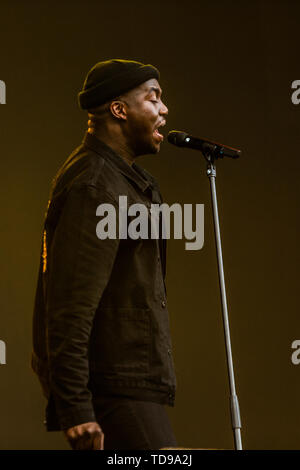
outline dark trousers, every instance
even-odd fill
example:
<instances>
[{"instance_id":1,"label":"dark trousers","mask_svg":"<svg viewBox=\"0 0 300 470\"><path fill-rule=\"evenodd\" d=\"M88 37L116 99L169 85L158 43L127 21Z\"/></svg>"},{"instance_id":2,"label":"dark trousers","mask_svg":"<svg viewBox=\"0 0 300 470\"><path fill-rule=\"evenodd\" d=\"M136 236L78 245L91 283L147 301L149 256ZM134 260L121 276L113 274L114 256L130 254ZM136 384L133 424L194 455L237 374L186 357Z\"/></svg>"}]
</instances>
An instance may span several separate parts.
<instances>
[{"instance_id":1,"label":"dark trousers","mask_svg":"<svg viewBox=\"0 0 300 470\"><path fill-rule=\"evenodd\" d=\"M177 443L164 405L151 402L119 397L98 397L94 399L94 407L97 419L104 433L104 450L157 450L163 447L176 447Z\"/></svg>"}]
</instances>

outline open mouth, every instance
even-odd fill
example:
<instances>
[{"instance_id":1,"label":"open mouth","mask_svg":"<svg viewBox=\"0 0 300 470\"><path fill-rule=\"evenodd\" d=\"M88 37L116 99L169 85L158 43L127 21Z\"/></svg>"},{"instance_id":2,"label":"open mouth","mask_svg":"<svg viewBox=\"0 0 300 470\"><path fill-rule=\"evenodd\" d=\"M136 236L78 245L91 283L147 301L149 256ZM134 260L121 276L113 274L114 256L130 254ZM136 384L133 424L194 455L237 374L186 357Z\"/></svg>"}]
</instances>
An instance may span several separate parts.
<instances>
[{"instance_id":1,"label":"open mouth","mask_svg":"<svg viewBox=\"0 0 300 470\"><path fill-rule=\"evenodd\" d=\"M153 133L156 139L160 141L160 142L164 140L164 136L160 133L159 129L165 125L166 123L165 121L163 122L155 128L154 132Z\"/></svg>"},{"instance_id":2,"label":"open mouth","mask_svg":"<svg viewBox=\"0 0 300 470\"><path fill-rule=\"evenodd\" d=\"M164 138L163 135L157 130L159 129L155 129L154 133L155 137L157 137L161 142Z\"/></svg>"}]
</instances>

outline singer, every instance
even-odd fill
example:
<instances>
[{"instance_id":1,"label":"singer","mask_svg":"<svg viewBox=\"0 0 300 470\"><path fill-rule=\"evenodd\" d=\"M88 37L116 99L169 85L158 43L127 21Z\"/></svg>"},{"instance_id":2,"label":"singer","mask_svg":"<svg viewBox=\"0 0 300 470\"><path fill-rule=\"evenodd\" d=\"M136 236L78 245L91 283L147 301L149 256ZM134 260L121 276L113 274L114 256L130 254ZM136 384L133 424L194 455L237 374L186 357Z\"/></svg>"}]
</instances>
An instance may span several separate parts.
<instances>
[{"instance_id":1,"label":"singer","mask_svg":"<svg viewBox=\"0 0 300 470\"><path fill-rule=\"evenodd\" d=\"M139 203L148 205L163 202L155 178L135 163L139 155L158 153L163 139L159 128L165 124L168 110L162 101L158 70L153 66L134 61L116 59L97 63L88 73L81 91L78 96L80 107L88 112L88 128L81 143L67 159L54 178L44 224L38 280L33 319L33 348L31 364L40 381L47 402L45 423L48 431L62 430L73 449L156 449L177 445L164 405L174 406L176 382L172 352L165 284L166 262L166 239L99 239L96 235L97 216L96 209L100 203L111 203L117 208L120 195L126 195L130 204Z\"/></svg>"}]
</instances>

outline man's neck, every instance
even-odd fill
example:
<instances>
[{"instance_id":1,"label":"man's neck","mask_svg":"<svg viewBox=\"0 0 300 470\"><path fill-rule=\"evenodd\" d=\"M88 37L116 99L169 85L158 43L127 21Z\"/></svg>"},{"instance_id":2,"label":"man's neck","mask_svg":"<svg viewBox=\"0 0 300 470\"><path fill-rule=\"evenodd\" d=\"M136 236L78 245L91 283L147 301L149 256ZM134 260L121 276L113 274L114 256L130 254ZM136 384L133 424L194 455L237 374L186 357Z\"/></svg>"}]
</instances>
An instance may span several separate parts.
<instances>
[{"instance_id":1,"label":"man's neck","mask_svg":"<svg viewBox=\"0 0 300 470\"><path fill-rule=\"evenodd\" d=\"M120 142L120 138L113 139L109 136L106 134L99 132L92 128L88 128L88 133L89 133L97 138L103 142L113 150L120 156L121 156L126 163L131 166L132 166L133 163L135 159L135 157L133 153L128 147L125 143Z\"/></svg>"}]
</instances>

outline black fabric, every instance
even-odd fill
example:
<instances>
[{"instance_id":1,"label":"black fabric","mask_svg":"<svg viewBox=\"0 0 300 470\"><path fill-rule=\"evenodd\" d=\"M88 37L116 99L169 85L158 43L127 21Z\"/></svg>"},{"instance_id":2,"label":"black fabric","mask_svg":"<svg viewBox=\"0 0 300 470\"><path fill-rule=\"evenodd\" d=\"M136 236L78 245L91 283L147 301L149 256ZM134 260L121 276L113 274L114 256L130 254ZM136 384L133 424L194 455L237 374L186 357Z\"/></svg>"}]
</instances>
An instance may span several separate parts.
<instances>
[{"instance_id":1,"label":"black fabric","mask_svg":"<svg viewBox=\"0 0 300 470\"><path fill-rule=\"evenodd\" d=\"M44 393L48 400L47 413L47 430L64 429L85 422L95 420L92 397L102 394L109 396L124 396L174 406L176 383L165 285L166 239L113 239L99 240L96 235L96 226L100 219L96 215L96 209L100 203L111 203L117 210L119 195L126 195L129 205L140 202L150 208L151 203L162 203L157 181L147 172L136 164L131 167L110 148L87 132L82 143L66 161L55 178L45 219L33 321L33 342L32 365L40 380Z\"/></svg>"},{"instance_id":2,"label":"black fabric","mask_svg":"<svg viewBox=\"0 0 300 470\"><path fill-rule=\"evenodd\" d=\"M159 72L155 67L149 64L145 65L139 62L119 59L114 59L97 63L88 73L84 83L82 91L78 95L78 99L81 109L90 109L101 105L112 99L113 99L146 81L152 78L159 79Z\"/></svg>"},{"instance_id":3,"label":"black fabric","mask_svg":"<svg viewBox=\"0 0 300 470\"><path fill-rule=\"evenodd\" d=\"M170 421L164 406L160 404L123 398L108 398L99 396L95 398L94 406L96 417L104 433L104 450L157 450L163 447L177 447L177 442L171 426Z\"/></svg>"}]
</instances>

